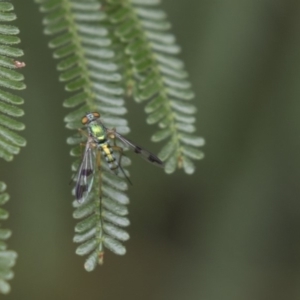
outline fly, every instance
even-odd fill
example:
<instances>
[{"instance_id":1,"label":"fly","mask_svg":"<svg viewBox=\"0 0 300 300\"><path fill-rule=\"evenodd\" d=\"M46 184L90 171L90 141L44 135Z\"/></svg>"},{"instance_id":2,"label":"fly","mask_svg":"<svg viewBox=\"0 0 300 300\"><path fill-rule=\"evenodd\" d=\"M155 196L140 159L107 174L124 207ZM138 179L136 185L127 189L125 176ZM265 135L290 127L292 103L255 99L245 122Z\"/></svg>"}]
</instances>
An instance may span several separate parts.
<instances>
[{"instance_id":1,"label":"fly","mask_svg":"<svg viewBox=\"0 0 300 300\"><path fill-rule=\"evenodd\" d=\"M139 155L144 159L157 166L164 168L163 162L155 155L125 138L114 129L107 128L100 120L100 114L96 112L88 113L80 120L87 130L87 140L82 160L76 178L75 194L77 201L84 202L90 192L93 185L95 171L98 167L100 171L101 163L101 156L103 156L110 170L117 175L119 170L121 171L130 184L131 182L126 175L121 165L121 160L123 153L123 148L116 145L116 138L120 141L134 152ZM119 158L117 160L114 154L114 151L119 152ZM113 146L108 142L113 139Z\"/></svg>"}]
</instances>

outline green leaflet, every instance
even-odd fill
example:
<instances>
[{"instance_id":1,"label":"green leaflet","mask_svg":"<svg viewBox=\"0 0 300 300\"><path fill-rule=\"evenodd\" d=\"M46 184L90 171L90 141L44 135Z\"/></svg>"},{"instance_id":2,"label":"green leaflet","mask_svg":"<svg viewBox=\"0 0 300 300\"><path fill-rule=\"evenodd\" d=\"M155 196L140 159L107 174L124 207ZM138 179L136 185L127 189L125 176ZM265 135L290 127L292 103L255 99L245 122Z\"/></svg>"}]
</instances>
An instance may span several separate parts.
<instances>
[{"instance_id":1,"label":"green leaflet","mask_svg":"<svg viewBox=\"0 0 300 300\"><path fill-rule=\"evenodd\" d=\"M126 248L117 240L110 237L106 235L104 237L104 245L113 252L118 255L125 255L126 251Z\"/></svg>"},{"instance_id":2,"label":"green leaflet","mask_svg":"<svg viewBox=\"0 0 300 300\"><path fill-rule=\"evenodd\" d=\"M172 132L169 128L165 128L165 129L158 131L152 136L151 140L155 142L158 142L164 140L169 137L172 133Z\"/></svg>"},{"instance_id":3,"label":"green leaflet","mask_svg":"<svg viewBox=\"0 0 300 300\"><path fill-rule=\"evenodd\" d=\"M129 238L129 234L125 231L119 227L113 225L108 223L107 223L105 224L104 225L104 231L109 235L119 240L123 241L127 241Z\"/></svg>"}]
</instances>

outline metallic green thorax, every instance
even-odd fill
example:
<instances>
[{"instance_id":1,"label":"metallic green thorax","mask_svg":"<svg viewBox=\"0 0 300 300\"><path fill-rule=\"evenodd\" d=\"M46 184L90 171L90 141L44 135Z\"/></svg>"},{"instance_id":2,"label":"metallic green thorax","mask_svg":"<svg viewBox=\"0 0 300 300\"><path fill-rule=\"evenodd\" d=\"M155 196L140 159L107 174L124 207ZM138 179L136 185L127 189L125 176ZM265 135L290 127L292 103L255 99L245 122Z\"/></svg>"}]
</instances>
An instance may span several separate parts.
<instances>
[{"instance_id":1,"label":"metallic green thorax","mask_svg":"<svg viewBox=\"0 0 300 300\"><path fill-rule=\"evenodd\" d=\"M97 122L93 121L91 122L90 122L88 126L88 130L91 136L94 138L95 142L99 143L100 144L106 142L107 138L107 135L105 130L103 126Z\"/></svg>"}]
</instances>

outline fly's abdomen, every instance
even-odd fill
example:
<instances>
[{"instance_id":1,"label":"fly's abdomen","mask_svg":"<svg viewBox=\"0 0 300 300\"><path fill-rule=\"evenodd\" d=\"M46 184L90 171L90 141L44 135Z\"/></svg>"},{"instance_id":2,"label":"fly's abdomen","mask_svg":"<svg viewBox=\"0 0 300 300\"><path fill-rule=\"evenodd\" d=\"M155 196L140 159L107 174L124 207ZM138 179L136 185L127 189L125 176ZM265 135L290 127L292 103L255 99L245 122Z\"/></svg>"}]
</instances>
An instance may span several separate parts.
<instances>
[{"instance_id":1,"label":"fly's abdomen","mask_svg":"<svg viewBox=\"0 0 300 300\"><path fill-rule=\"evenodd\" d=\"M117 163L116 162L116 158L114 156L113 151L109 144L105 143L100 146L101 150L102 153L105 158L106 162L107 162L110 169L113 170L117 169L118 167Z\"/></svg>"}]
</instances>

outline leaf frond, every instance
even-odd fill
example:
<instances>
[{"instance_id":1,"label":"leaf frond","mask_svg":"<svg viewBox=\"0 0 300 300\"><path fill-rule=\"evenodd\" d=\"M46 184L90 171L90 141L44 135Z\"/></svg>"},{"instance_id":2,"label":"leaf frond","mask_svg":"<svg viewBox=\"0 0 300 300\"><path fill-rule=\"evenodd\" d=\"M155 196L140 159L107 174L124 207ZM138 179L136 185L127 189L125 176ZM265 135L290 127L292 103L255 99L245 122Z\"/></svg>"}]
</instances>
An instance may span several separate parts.
<instances>
[{"instance_id":1,"label":"leaf frond","mask_svg":"<svg viewBox=\"0 0 300 300\"><path fill-rule=\"evenodd\" d=\"M6 240L11 236L11 232L9 229L5 229L1 227L0 230L0 293L5 294L9 293L11 288L8 282L10 280L14 277L14 272L13 274L12 268L15 264L17 257L17 252L7 249ZM0 182L0 206L3 206L9 199L9 195L5 192L6 188L6 184L4 182ZM6 210L1 207L0 210L0 220L2 221L8 218L9 214Z\"/></svg>"},{"instance_id":2,"label":"leaf frond","mask_svg":"<svg viewBox=\"0 0 300 300\"><path fill-rule=\"evenodd\" d=\"M11 161L15 155L19 153L21 147L25 146L26 140L16 132L26 128L22 122L15 120L15 117L20 117L25 113L17 106L24 103L22 98L7 90L21 90L26 87L23 81L25 77L16 70L25 66L25 63L15 59L23 55L23 51L13 45L20 43L19 35L19 29L15 26L6 23L16 20L16 16L13 11L14 7L10 2L1 0L0 3L0 157L7 161ZM11 235L11 230L0 227L0 293L5 294L9 293L11 289L9 282L14 276L12 268L15 264L17 257L17 252L7 249L6 241ZM4 205L9 199L9 195L5 192L6 186L5 182L0 182L0 206ZM9 216L9 213L1 207L0 210L0 221L6 220Z\"/></svg>"},{"instance_id":3,"label":"leaf frond","mask_svg":"<svg viewBox=\"0 0 300 300\"><path fill-rule=\"evenodd\" d=\"M49 43L55 58L60 59L57 68L61 73L59 79L66 83L65 89L73 94L63 102L64 106L73 110L64 118L68 129L77 129L81 127L81 118L88 112L100 112L103 123L109 128L114 128L123 135L129 132L127 120L123 117L127 111L124 105L124 90L122 86L122 77L119 70L114 49L114 44L107 26L107 17L97 0L37 0L41 10L47 14L43 22L45 26L45 33L56 36ZM124 255L126 250L122 242L128 240L129 236L127 232L121 228L129 225L127 205L130 201L125 193L127 189L127 183L123 177L113 175L104 161L100 170L96 172L94 183L87 199L82 204L75 200L73 204L75 210L73 216L80 221L75 228L74 242L80 244L75 252L79 255L88 255L84 266L87 271L93 271L97 265L103 263L104 247L119 255ZM79 133L75 133L67 139L68 144L72 145L71 155L79 158L82 154L79 143L86 143L86 137ZM71 167L75 173L78 169L80 160L76 160ZM126 156L122 160L123 168L130 164L130 160Z\"/></svg>"},{"instance_id":4,"label":"leaf frond","mask_svg":"<svg viewBox=\"0 0 300 300\"><path fill-rule=\"evenodd\" d=\"M19 117L24 114L23 110L18 107L16 107L24 102L22 98L6 90L21 90L26 87L23 81L24 80L24 76L16 70L25 66L24 62L18 62L17 58L23 55L23 51L20 49L15 47L14 45L20 43L20 39L18 38L19 30L16 26L5 24L8 22L13 21L17 18L13 11L14 7L11 3L4 1L0 1L0 157L7 161L11 161L15 155L19 153L21 147L25 146L26 140L15 131L24 130L25 126L22 122L15 120L15 117Z\"/></svg>"},{"instance_id":5,"label":"leaf frond","mask_svg":"<svg viewBox=\"0 0 300 300\"><path fill-rule=\"evenodd\" d=\"M194 127L196 107L188 102L194 98L194 94L182 61L175 56L181 51L173 34L168 33L171 26L165 13L157 6L159 0L106 0L105 10L112 25L116 36L122 44L130 62L130 71L126 71L132 75L127 77L126 90L129 95L132 89L134 97L137 102L148 101L145 110L148 115L147 124L158 124L160 129L151 137L154 142L166 141L158 156L165 161L165 171L172 174L177 167L184 169L187 174L193 174L195 167L192 159L203 159L203 152L196 148L204 145L204 139L194 135L196 128Z\"/></svg>"}]
</instances>

